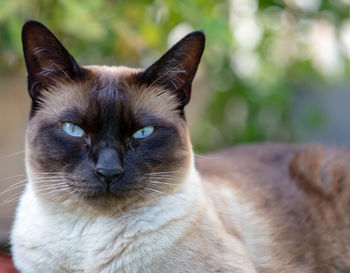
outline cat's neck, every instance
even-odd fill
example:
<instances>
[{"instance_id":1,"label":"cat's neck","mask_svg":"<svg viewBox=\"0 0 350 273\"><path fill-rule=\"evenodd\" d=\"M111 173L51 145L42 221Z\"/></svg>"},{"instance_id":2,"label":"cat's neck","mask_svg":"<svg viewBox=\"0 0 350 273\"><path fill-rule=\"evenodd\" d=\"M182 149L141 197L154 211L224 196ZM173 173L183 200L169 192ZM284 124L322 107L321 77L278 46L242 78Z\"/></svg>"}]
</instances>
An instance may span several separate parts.
<instances>
[{"instance_id":1,"label":"cat's neck","mask_svg":"<svg viewBox=\"0 0 350 273\"><path fill-rule=\"evenodd\" d=\"M162 196L154 200L146 202L142 205L113 215L88 214L82 209L76 208L62 212L62 207L58 208L37 197L29 183L20 205L26 207L25 215L19 215L18 222L35 216L36 221L29 225L30 233L33 238L27 238L30 244L34 243L43 246L38 248L38 252L55 251L55 260L51 263L68 268L75 265L77 260L82 259L100 262L96 264L84 264L82 270L89 268L94 268L93 272L99 272L103 269L109 268L108 264L113 264L114 268L118 268L122 271L129 272L138 270L135 266L145 267L162 256L166 255L166 251L183 238L201 213L201 207L203 203L203 196L200 177L193 164L182 185L175 193ZM140 253L144 253L142 260L145 264L130 264L130 260L140 258ZM22 226L28 228L28 223L20 223L16 225L17 229ZM67 261L61 265L60 260ZM129 251L123 251L127 247ZM20 229L15 231L21 233ZM42 253L37 255L47 255Z\"/></svg>"}]
</instances>

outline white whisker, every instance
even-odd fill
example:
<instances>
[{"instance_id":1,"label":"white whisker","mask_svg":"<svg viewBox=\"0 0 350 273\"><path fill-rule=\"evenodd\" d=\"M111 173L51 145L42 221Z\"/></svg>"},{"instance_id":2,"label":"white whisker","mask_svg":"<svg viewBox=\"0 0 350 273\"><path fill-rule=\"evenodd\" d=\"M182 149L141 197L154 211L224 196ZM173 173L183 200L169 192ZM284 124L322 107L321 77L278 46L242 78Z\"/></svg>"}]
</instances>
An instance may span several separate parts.
<instances>
[{"instance_id":1,"label":"white whisker","mask_svg":"<svg viewBox=\"0 0 350 273\"><path fill-rule=\"evenodd\" d=\"M4 159L10 157L20 155L24 153L26 151L24 150L16 152L6 155L2 156L1 155L0 159Z\"/></svg>"},{"instance_id":2,"label":"white whisker","mask_svg":"<svg viewBox=\"0 0 350 273\"><path fill-rule=\"evenodd\" d=\"M1 178L0 181L10 180L11 179L16 178L27 175L25 174L19 174L17 175L11 176L9 177Z\"/></svg>"},{"instance_id":3,"label":"white whisker","mask_svg":"<svg viewBox=\"0 0 350 273\"><path fill-rule=\"evenodd\" d=\"M151 172L147 174L156 174L171 173L185 173L182 171L166 171L162 172Z\"/></svg>"},{"instance_id":4,"label":"white whisker","mask_svg":"<svg viewBox=\"0 0 350 273\"><path fill-rule=\"evenodd\" d=\"M180 200L192 206L198 206L197 204L190 202L187 200L178 196L178 195L167 194L167 193L157 190L153 188L146 188L146 190L160 194L164 196L170 197L171 198Z\"/></svg>"},{"instance_id":5,"label":"white whisker","mask_svg":"<svg viewBox=\"0 0 350 273\"><path fill-rule=\"evenodd\" d=\"M159 184L172 185L176 185L176 183L170 183L158 181L150 180L148 180L146 181L152 184Z\"/></svg>"},{"instance_id":6,"label":"white whisker","mask_svg":"<svg viewBox=\"0 0 350 273\"><path fill-rule=\"evenodd\" d=\"M45 190L36 191L36 193L38 193L42 196L51 194L59 192L66 192L68 190L72 190L70 188L66 187L62 188L59 188L51 190L49 188L49 191ZM71 191L67 192L69 193Z\"/></svg>"},{"instance_id":7,"label":"white whisker","mask_svg":"<svg viewBox=\"0 0 350 273\"><path fill-rule=\"evenodd\" d=\"M70 187L65 183L61 183L63 184L47 185L43 185L39 187L35 187L35 190L40 190L55 189L67 187L68 188Z\"/></svg>"},{"instance_id":8,"label":"white whisker","mask_svg":"<svg viewBox=\"0 0 350 273\"><path fill-rule=\"evenodd\" d=\"M21 193L19 193L11 197L9 198L11 199L8 199L0 203L0 206L2 206L10 203L17 202L22 195L22 191Z\"/></svg>"},{"instance_id":9,"label":"white whisker","mask_svg":"<svg viewBox=\"0 0 350 273\"><path fill-rule=\"evenodd\" d=\"M174 182L182 181L178 178L167 176L150 176L147 178L152 179L162 180L169 181L176 181Z\"/></svg>"},{"instance_id":10,"label":"white whisker","mask_svg":"<svg viewBox=\"0 0 350 273\"><path fill-rule=\"evenodd\" d=\"M46 177L41 177L41 178L34 181L38 184L44 184L40 186L53 186L49 184L47 185L44 183L51 183L55 182L55 184L53 185L65 184L66 180L64 179L56 179L56 176L55 179L49 179L52 177L44 178ZM30 179L26 179L19 181L14 184L11 185L7 188L4 191L0 192L0 195L2 195L11 191L17 190L25 186L29 180Z\"/></svg>"},{"instance_id":11,"label":"white whisker","mask_svg":"<svg viewBox=\"0 0 350 273\"><path fill-rule=\"evenodd\" d=\"M42 180L37 180L33 181L36 183L51 182L58 182L67 181L63 179L44 179Z\"/></svg>"},{"instance_id":12,"label":"white whisker","mask_svg":"<svg viewBox=\"0 0 350 273\"><path fill-rule=\"evenodd\" d=\"M162 195L169 196L171 196L161 191L157 190L153 188L148 188L146 189L151 191L154 192L161 194Z\"/></svg>"},{"instance_id":13,"label":"white whisker","mask_svg":"<svg viewBox=\"0 0 350 273\"><path fill-rule=\"evenodd\" d=\"M142 191L140 191L136 192L147 200L151 201L152 200L149 196L148 197L146 193Z\"/></svg>"},{"instance_id":14,"label":"white whisker","mask_svg":"<svg viewBox=\"0 0 350 273\"><path fill-rule=\"evenodd\" d=\"M27 179L23 180L22 180L12 185L11 185L3 191L0 194L0 195L4 194L8 192L24 186L25 186L26 182L27 184Z\"/></svg>"}]
</instances>

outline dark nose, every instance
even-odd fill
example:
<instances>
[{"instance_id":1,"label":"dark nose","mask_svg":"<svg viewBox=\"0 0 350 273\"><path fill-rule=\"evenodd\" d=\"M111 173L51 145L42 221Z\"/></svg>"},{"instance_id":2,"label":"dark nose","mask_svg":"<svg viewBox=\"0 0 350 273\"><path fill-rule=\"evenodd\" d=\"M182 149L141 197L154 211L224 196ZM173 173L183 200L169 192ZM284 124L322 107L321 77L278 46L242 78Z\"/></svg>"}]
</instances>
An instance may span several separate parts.
<instances>
[{"instance_id":1,"label":"dark nose","mask_svg":"<svg viewBox=\"0 0 350 273\"><path fill-rule=\"evenodd\" d=\"M104 148L98 152L98 155L97 162L94 169L95 173L95 174L100 180L101 181L108 184L108 183L112 182L115 178L119 177L123 172L122 164L120 158L118 151L113 148Z\"/></svg>"},{"instance_id":2,"label":"dark nose","mask_svg":"<svg viewBox=\"0 0 350 273\"><path fill-rule=\"evenodd\" d=\"M105 182L110 183L113 179L117 177L122 173L122 169L121 168L113 169L109 169L99 168L95 170L95 172L99 178Z\"/></svg>"}]
</instances>

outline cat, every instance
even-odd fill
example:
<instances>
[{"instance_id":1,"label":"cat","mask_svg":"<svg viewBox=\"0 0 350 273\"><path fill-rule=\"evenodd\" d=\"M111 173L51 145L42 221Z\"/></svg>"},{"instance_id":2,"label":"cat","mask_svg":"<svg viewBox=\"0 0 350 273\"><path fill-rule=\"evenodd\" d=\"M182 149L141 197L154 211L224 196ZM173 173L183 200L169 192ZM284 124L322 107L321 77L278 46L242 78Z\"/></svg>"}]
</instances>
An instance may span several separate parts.
<instances>
[{"instance_id":1,"label":"cat","mask_svg":"<svg viewBox=\"0 0 350 273\"><path fill-rule=\"evenodd\" d=\"M350 150L346 148L329 147L318 145L257 144L239 146L203 156L194 156L183 110L191 98L191 85L204 49L205 35L200 31L194 31L179 41L147 69L135 69L119 66L80 66L49 29L40 22L31 20L24 24L22 32L23 51L28 74L28 90L32 103L25 141L26 150L25 161L29 181L19 202L11 235L12 252L15 265L20 272L30 273L71 272L322 272L350 272L350 181L349 174Z\"/></svg>"}]
</instances>

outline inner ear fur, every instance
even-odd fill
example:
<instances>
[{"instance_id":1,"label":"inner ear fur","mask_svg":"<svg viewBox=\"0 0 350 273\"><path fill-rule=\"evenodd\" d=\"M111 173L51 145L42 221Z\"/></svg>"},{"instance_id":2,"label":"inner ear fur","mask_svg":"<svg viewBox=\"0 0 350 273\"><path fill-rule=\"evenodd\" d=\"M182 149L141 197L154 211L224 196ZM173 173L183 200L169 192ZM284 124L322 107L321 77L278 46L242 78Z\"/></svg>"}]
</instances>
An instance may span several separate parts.
<instances>
[{"instance_id":1,"label":"inner ear fur","mask_svg":"<svg viewBox=\"0 0 350 273\"><path fill-rule=\"evenodd\" d=\"M51 85L53 85L59 80L73 80L83 75L84 71L65 48L62 44L48 28L38 21L30 20L23 25L22 32L22 41L24 57L28 75L28 90L29 94L32 99L34 109L37 104L37 101L40 97L40 92L44 89Z\"/></svg>"},{"instance_id":2,"label":"inner ear fur","mask_svg":"<svg viewBox=\"0 0 350 273\"><path fill-rule=\"evenodd\" d=\"M141 81L143 84L157 86L161 86L174 93L180 102L180 107L182 108L189 102L191 95L191 90L192 82L198 67L205 45L205 34L201 31L194 31L185 36L172 47L159 59L149 67L140 75Z\"/></svg>"}]
</instances>

